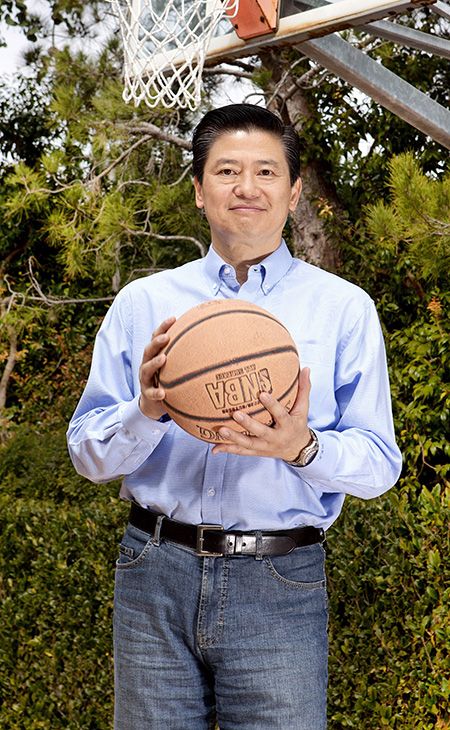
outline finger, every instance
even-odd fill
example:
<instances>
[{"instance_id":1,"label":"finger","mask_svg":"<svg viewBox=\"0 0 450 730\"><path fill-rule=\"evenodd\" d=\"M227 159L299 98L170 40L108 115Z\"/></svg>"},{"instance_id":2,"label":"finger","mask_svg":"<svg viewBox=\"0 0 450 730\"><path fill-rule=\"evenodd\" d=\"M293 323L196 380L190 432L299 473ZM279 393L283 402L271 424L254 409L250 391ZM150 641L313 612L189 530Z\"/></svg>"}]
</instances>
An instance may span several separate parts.
<instances>
[{"instance_id":1,"label":"finger","mask_svg":"<svg viewBox=\"0 0 450 730\"><path fill-rule=\"evenodd\" d=\"M275 424L280 424L289 417L289 412L272 394L265 392L261 392L259 398L262 404L271 415Z\"/></svg>"},{"instance_id":2,"label":"finger","mask_svg":"<svg viewBox=\"0 0 450 730\"><path fill-rule=\"evenodd\" d=\"M258 455L258 452L252 448L248 448L245 446L231 441L231 437L223 435L228 431L227 429L221 434L231 442L227 444L226 443L217 444L213 447L212 452L213 454L222 453L228 453L237 455L252 456ZM232 433L231 428L228 432Z\"/></svg>"},{"instance_id":3,"label":"finger","mask_svg":"<svg viewBox=\"0 0 450 730\"><path fill-rule=\"evenodd\" d=\"M249 415L241 411L238 411L233 414L233 418L245 432L240 431L227 427L223 427L219 429L219 434L230 443L228 444L222 444L213 449L213 453L230 453L242 455L258 455L267 448L267 436L272 434L272 429Z\"/></svg>"},{"instance_id":4,"label":"finger","mask_svg":"<svg viewBox=\"0 0 450 730\"><path fill-rule=\"evenodd\" d=\"M156 355L167 345L170 340L170 336L167 332L176 320L175 317L170 317L162 322L153 333L151 341L145 348L143 354L142 362L152 359Z\"/></svg>"},{"instance_id":5,"label":"finger","mask_svg":"<svg viewBox=\"0 0 450 730\"><path fill-rule=\"evenodd\" d=\"M236 411L238 412L233 413L233 418L244 430L249 432L254 436L261 438L267 437L267 432L271 428L256 419L245 413L241 411Z\"/></svg>"},{"instance_id":6,"label":"finger","mask_svg":"<svg viewBox=\"0 0 450 730\"><path fill-rule=\"evenodd\" d=\"M254 450L254 437L229 427L221 427L218 431L219 435L224 439L230 443L226 444L222 442L214 452L223 451L234 453L245 454L256 453Z\"/></svg>"},{"instance_id":7,"label":"finger","mask_svg":"<svg viewBox=\"0 0 450 730\"><path fill-rule=\"evenodd\" d=\"M165 333L154 336L150 343L144 348L142 363L149 361L156 357L168 344L170 338L168 334Z\"/></svg>"},{"instance_id":8,"label":"finger","mask_svg":"<svg viewBox=\"0 0 450 730\"><path fill-rule=\"evenodd\" d=\"M307 366L301 370L299 377L299 383L296 401L295 402L291 410L291 415L307 415L309 408L309 400L311 388L310 370Z\"/></svg>"},{"instance_id":9,"label":"finger","mask_svg":"<svg viewBox=\"0 0 450 730\"><path fill-rule=\"evenodd\" d=\"M164 334L165 334L174 323L177 319L175 317L171 317L166 319L157 327L153 334L153 338L159 335Z\"/></svg>"}]
</instances>

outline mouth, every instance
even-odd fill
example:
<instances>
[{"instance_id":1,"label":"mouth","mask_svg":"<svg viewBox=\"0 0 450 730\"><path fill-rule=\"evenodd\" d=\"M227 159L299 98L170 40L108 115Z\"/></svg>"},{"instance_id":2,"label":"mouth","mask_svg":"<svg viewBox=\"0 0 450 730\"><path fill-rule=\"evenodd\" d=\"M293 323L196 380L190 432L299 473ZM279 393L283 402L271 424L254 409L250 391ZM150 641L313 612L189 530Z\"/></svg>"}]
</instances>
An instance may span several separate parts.
<instances>
[{"instance_id":1,"label":"mouth","mask_svg":"<svg viewBox=\"0 0 450 730\"><path fill-rule=\"evenodd\" d=\"M250 206L238 205L230 208L231 209L229 210L241 212L239 211L248 212L264 212L265 209L255 206Z\"/></svg>"}]
</instances>

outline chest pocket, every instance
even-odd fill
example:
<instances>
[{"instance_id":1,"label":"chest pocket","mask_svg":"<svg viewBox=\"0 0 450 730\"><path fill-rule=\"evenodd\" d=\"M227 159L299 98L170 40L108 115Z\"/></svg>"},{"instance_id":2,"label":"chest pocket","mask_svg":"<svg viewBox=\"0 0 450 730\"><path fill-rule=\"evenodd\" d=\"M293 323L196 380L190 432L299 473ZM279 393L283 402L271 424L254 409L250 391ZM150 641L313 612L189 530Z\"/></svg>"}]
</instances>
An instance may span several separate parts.
<instances>
[{"instance_id":1,"label":"chest pocket","mask_svg":"<svg viewBox=\"0 0 450 730\"><path fill-rule=\"evenodd\" d=\"M332 371L334 375L335 353L325 345L314 343L305 343L299 342L298 347L301 367L307 366L312 367L313 365L322 367Z\"/></svg>"},{"instance_id":2,"label":"chest pocket","mask_svg":"<svg viewBox=\"0 0 450 730\"><path fill-rule=\"evenodd\" d=\"M337 404L335 396L334 378L335 372L335 354L332 348L325 345L314 343L299 343L298 348L301 368L306 367L310 368L311 390L309 412L309 422L312 427L325 428L336 421L337 415Z\"/></svg>"}]
</instances>

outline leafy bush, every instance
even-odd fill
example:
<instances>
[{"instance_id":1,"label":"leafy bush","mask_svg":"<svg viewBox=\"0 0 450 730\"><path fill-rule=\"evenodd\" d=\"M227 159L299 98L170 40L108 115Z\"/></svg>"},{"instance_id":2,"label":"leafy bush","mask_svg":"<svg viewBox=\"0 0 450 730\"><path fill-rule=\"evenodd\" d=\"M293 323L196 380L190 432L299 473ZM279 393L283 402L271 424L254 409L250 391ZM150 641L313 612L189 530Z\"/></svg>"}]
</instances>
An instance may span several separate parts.
<instances>
[{"instance_id":1,"label":"leafy bush","mask_svg":"<svg viewBox=\"0 0 450 730\"><path fill-rule=\"evenodd\" d=\"M103 730L111 727L112 706L112 599L114 563L117 543L126 520L127 508L117 500L117 484L96 487L74 474L66 452L64 433L60 431L37 434L20 427L15 436L2 448L0 474L0 543L1 547L0 596L0 685L3 698L0 711L0 726L5 729L24 730L70 728Z\"/></svg>"},{"instance_id":2,"label":"leafy bush","mask_svg":"<svg viewBox=\"0 0 450 730\"><path fill-rule=\"evenodd\" d=\"M440 325L422 320L390 336L392 390L399 442L404 458L403 476L393 490L373 502L348 501L339 521L330 531L331 646L330 657L330 728L363 728L369 730L388 728L400 730L448 728L449 688L446 653L449 643L448 617L450 585L448 525L449 503L448 474L450 446L444 435L448 432L449 397L445 379L449 359Z\"/></svg>"},{"instance_id":3,"label":"leafy bush","mask_svg":"<svg viewBox=\"0 0 450 730\"><path fill-rule=\"evenodd\" d=\"M349 501L336 527L331 529L329 570L330 580L330 688L329 693L330 729L351 728L378 730L385 728L400 730L447 728L448 682L446 678L446 648L448 644L448 600L449 596L448 543L448 494L443 486L437 484L431 492L410 479L403 479L396 488L382 498L368 503Z\"/></svg>"},{"instance_id":4,"label":"leafy bush","mask_svg":"<svg viewBox=\"0 0 450 730\"><path fill-rule=\"evenodd\" d=\"M448 441L450 403L448 377L449 370L448 273L443 257L437 256L444 241L432 249L432 238L439 238L439 225L448 251L448 226L450 219L447 180L431 183L419 173L419 165L407 154L391 160L392 202L368 209L373 239L363 239L351 258L359 281L375 298L385 327L397 438L405 460L400 482L382 498L368 502L347 499L342 516L329 532L330 554L329 562L331 621L330 680L330 730L345 728L412 730L428 730L450 727L448 711L449 689L446 653L449 643L448 619L450 580L448 559L449 469L450 445ZM430 203L440 201L439 220L420 207L425 198ZM420 249L420 236L425 237L427 245ZM407 182L414 179L413 189ZM428 235L422 224L429 226Z\"/></svg>"}]
</instances>

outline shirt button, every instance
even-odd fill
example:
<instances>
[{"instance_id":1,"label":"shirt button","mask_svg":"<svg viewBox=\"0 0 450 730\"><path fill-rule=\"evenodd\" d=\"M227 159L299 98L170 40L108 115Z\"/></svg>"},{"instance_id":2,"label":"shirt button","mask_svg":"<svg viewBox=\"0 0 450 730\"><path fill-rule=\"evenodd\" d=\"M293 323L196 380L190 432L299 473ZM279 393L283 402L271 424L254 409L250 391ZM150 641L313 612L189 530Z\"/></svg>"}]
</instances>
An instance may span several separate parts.
<instances>
[{"instance_id":1,"label":"shirt button","mask_svg":"<svg viewBox=\"0 0 450 730\"><path fill-rule=\"evenodd\" d=\"M209 488L207 491L208 496L212 497L215 496L216 492L217 491L213 488Z\"/></svg>"},{"instance_id":2,"label":"shirt button","mask_svg":"<svg viewBox=\"0 0 450 730\"><path fill-rule=\"evenodd\" d=\"M230 274L230 270L231 271L229 267L225 267L224 270L224 274L228 274L226 275Z\"/></svg>"}]
</instances>

